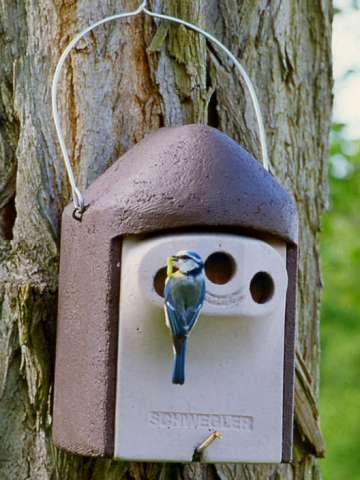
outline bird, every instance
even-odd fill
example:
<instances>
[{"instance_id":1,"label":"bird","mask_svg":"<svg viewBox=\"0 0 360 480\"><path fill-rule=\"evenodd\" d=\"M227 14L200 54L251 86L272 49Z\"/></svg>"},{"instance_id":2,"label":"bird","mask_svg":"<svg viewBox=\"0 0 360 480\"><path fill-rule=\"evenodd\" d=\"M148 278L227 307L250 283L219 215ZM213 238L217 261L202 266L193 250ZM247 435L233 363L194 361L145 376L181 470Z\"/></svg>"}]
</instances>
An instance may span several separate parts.
<instances>
[{"instance_id":1,"label":"bird","mask_svg":"<svg viewBox=\"0 0 360 480\"><path fill-rule=\"evenodd\" d=\"M166 324L170 329L172 337L174 357L174 362L172 384L183 385L185 381L185 359L187 348L188 337L197 322L204 303L205 295L205 286L204 263L200 255L194 251L188 250L183 250L174 255L167 258L167 277L165 283L164 295L165 299L165 312Z\"/></svg>"}]
</instances>

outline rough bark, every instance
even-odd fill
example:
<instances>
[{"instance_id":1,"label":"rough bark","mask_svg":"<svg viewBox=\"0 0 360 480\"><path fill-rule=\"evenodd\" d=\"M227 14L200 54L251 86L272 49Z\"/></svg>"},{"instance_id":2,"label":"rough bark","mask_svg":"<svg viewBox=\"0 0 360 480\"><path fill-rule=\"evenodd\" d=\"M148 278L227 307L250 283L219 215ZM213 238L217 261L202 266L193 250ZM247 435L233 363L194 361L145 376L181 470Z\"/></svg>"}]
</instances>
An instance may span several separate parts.
<instances>
[{"instance_id":1,"label":"rough bark","mask_svg":"<svg viewBox=\"0 0 360 480\"><path fill-rule=\"evenodd\" d=\"M272 171L295 197L300 212L300 236L295 447L294 464L279 466L226 465L222 466L127 464L106 460L92 460L57 451L51 443L52 392L59 241L59 221L63 207L69 200L69 190L51 118L50 97L51 78L62 49L79 29L106 15L138 6L138 1L91 0L3 0L0 4L0 281L0 478L5 480L26 479L96 480L135 479L221 479L320 479L317 457L323 455L324 449L318 423L319 335L318 313L320 289L318 238L320 215L326 203L326 158L331 102L331 0L273 0L153 0L151 8L179 16L201 25L221 39L241 59L255 83L265 117ZM204 122L223 130L258 156L257 130L249 98L228 61L203 39L181 27L172 26L142 17L101 27L82 41L72 55L63 78L61 103L63 123L74 166L82 188L88 185L117 158L152 129L194 122Z\"/></svg>"}]
</instances>

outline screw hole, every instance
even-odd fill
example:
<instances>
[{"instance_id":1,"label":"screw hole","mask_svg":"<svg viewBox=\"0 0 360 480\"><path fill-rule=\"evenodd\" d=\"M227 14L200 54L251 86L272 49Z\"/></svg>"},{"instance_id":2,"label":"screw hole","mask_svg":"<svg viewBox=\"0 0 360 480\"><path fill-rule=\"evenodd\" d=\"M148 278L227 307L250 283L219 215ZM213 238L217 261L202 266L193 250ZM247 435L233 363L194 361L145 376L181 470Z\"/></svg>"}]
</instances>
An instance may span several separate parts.
<instances>
[{"instance_id":1,"label":"screw hole","mask_svg":"<svg viewBox=\"0 0 360 480\"><path fill-rule=\"evenodd\" d=\"M205 263L205 269L206 275L211 282L222 285L227 283L231 280L235 273L236 269L236 265L235 261L232 256L227 253L219 251L212 254L208 257Z\"/></svg>"},{"instance_id":2,"label":"screw hole","mask_svg":"<svg viewBox=\"0 0 360 480\"><path fill-rule=\"evenodd\" d=\"M273 297L274 291L274 283L272 278L269 273L263 272L257 272L252 279L250 285L250 290L252 297L255 302L259 304L263 304L269 301Z\"/></svg>"}]
</instances>

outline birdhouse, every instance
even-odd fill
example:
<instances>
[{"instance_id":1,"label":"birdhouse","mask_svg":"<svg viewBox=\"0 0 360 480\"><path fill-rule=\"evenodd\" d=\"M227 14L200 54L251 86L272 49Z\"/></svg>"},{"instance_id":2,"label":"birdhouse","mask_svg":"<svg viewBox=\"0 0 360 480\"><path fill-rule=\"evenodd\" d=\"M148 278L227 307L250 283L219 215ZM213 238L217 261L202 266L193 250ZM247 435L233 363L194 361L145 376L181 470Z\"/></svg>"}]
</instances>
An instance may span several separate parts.
<instances>
[{"instance_id":1,"label":"birdhouse","mask_svg":"<svg viewBox=\"0 0 360 480\"><path fill-rule=\"evenodd\" d=\"M54 412L54 438L56 446L81 455L116 457L125 460L190 462L195 459L210 463L245 462L277 463L290 461L292 448L297 239L298 220L295 206L290 196L270 174L245 150L223 133L202 124L174 128L163 128L149 135L124 155L87 189L85 196L88 207L80 223L73 218L71 205L65 209L62 221ZM195 250L205 262L206 297L199 320L191 336L187 359L187 376L183 386L171 383L172 351L169 331L165 324L164 305L164 286L167 258L180 250Z\"/></svg>"}]
</instances>

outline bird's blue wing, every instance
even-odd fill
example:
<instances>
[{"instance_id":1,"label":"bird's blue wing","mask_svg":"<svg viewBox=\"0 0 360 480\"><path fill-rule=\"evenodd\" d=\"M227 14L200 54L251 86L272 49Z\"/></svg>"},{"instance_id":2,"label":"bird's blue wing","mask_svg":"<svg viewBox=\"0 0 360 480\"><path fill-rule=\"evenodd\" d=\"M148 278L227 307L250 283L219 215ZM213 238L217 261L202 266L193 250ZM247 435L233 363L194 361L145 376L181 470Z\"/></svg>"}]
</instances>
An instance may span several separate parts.
<instances>
[{"instance_id":1,"label":"bird's blue wing","mask_svg":"<svg viewBox=\"0 0 360 480\"><path fill-rule=\"evenodd\" d=\"M197 301L195 305L187 306L186 310L185 311L185 318L187 326L188 331L191 331L192 329L195 325L199 317L201 310L202 309L205 297L205 283L203 280L200 285L199 294Z\"/></svg>"},{"instance_id":2,"label":"bird's blue wing","mask_svg":"<svg viewBox=\"0 0 360 480\"><path fill-rule=\"evenodd\" d=\"M204 302L205 294L205 284L203 280L199 281L199 284L189 288L189 286L184 287L184 283L174 278L170 278L166 283L164 292L165 296L165 307L168 320L173 336L181 336L188 335L194 326L198 318ZM188 293L190 289L191 294Z\"/></svg>"},{"instance_id":3,"label":"bird's blue wing","mask_svg":"<svg viewBox=\"0 0 360 480\"><path fill-rule=\"evenodd\" d=\"M176 308L176 307L171 291L172 289L171 280L166 282L164 293L165 299L165 307L167 318L167 320L173 336L179 336L184 335L183 313L183 309Z\"/></svg>"}]
</instances>

